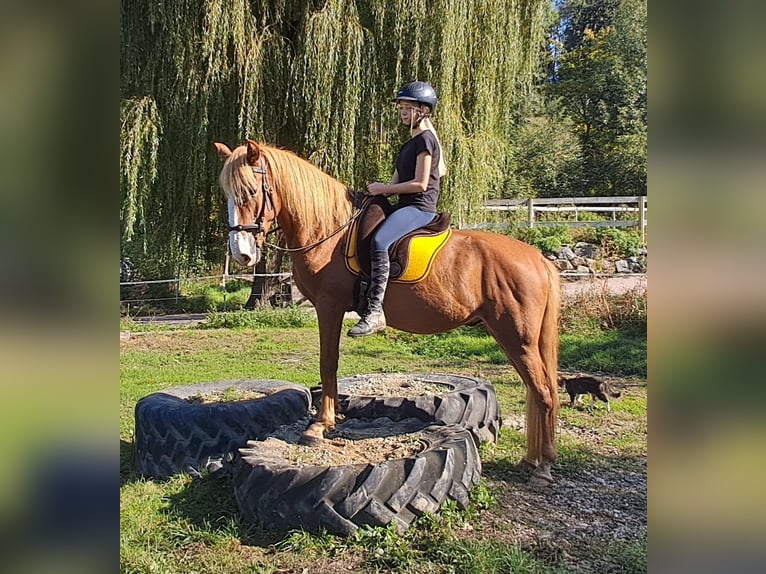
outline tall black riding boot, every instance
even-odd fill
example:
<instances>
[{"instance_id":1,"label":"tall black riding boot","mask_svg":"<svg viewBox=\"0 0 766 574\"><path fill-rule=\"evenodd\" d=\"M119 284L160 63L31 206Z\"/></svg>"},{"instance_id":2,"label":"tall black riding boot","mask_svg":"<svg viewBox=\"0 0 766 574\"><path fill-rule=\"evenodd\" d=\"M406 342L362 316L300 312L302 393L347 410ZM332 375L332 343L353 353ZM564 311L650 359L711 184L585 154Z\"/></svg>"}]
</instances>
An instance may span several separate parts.
<instances>
[{"instance_id":1,"label":"tall black riding boot","mask_svg":"<svg viewBox=\"0 0 766 574\"><path fill-rule=\"evenodd\" d=\"M386 328L386 323L383 308L383 302L390 271L390 265L388 251L373 251L371 259L371 284L368 296L368 306L360 320L347 334L352 337L366 336Z\"/></svg>"}]
</instances>

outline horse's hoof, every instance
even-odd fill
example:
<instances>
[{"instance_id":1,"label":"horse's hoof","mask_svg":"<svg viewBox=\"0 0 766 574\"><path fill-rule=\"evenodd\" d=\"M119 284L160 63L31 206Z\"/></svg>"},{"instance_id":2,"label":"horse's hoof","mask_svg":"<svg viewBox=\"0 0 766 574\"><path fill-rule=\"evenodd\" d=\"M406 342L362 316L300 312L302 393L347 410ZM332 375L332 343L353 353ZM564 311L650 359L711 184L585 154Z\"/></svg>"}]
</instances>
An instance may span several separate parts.
<instances>
[{"instance_id":1,"label":"horse's hoof","mask_svg":"<svg viewBox=\"0 0 766 574\"><path fill-rule=\"evenodd\" d=\"M533 473L528 480L528 485L537 488L545 488L549 487L553 484L554 480L552 476L549 471L542 471L539 467Z\"/></svg>"},{"instance_id":2,"label":"horse's hoof","mask_svg":"<svg viewBox=\"0 0 766 574\"><path fill-rule=\"evenodd\" d=\"M315 422L306 429L299 440L299 444L305 446L318 446L324 439L324 424L317 422Z\"/></svg>"},{"instance_id":3,"label":"horse's hoof","mask_svg":"<svg viewBox=\"0 0 766 574\"><path fill-rule=\"evenodd\" d=\"M527 482L528 485L535 488L547 488L551 487L554 481L552 477L541 477L543 476L532 475Z\"/></svg>"}]
</instances>

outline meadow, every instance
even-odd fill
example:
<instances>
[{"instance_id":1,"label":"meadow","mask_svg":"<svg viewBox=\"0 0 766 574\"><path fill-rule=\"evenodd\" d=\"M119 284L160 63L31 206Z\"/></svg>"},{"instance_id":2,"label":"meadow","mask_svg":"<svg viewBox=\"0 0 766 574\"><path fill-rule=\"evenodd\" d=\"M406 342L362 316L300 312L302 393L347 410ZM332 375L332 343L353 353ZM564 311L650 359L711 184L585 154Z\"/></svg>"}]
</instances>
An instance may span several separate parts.
<instances>
[{"instance_id":1,"label":"meadow","mask_svg":"<svg viewBox=\"0 0 766 574\"><path fill-rule=\"evenodd\" d=\"M565 393L562 397L554 486L540 491L527 486L523 472L514 467L524 451L524 387L491 338L479 327L465 327L444 335L416 336L391 329L369 338L342 340L339 375L396 372L460 373L489 380L496 388L504 422L498 442L481 446L482 479L465 511L448 502L437 513L423 516L403 535L387 528L362 528L349 538L295 531L281 532L243 521L238 515L229 477L180 475L164 480L146 479L136 474L133 463L133 409L139 398L156 391L185 384L225 379L274 378L312 386L318 383L318 331L315 317L299 308L213 313L199 327L174 329L144 326L129 320L121 320L121 331L131 334L120 343L121 567L122 573L261 573L265 574L359 572L487 573L646 572L646 444L647 422L646 353L646 296L636 292L613 298L594 292L565 303L561 323L561 371L595 373L610 379L623 395L612 401L612 412L586 398L582 406L570 407Z\"/></svg>"}]
</instances>

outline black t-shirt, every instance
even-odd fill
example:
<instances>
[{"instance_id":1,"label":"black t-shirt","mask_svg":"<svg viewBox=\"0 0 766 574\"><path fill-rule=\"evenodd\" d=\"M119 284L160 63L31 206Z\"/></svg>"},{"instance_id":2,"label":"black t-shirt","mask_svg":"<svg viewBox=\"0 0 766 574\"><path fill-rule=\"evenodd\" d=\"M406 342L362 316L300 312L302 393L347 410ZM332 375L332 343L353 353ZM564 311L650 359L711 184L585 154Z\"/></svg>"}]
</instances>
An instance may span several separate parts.
<instances>
[{"instance_id":1,"label":"black t-shirt","mask_svg":"<svg viewBox=\"0 0 766 574\"><path fill-rule=\"evenodd\" d=\"M397 207L414 206L424 211L435 212L439 195L440 185L439 167L440 151L439 145L435 135L430 130L426 130L404 142L397 159L396 166L399 177L399 182L406 182L415 179L417 158L420 153L427 152L431 157L431 167L426 190L421 193L403 194L399 196Z\"/></svg>"}]
</instances>

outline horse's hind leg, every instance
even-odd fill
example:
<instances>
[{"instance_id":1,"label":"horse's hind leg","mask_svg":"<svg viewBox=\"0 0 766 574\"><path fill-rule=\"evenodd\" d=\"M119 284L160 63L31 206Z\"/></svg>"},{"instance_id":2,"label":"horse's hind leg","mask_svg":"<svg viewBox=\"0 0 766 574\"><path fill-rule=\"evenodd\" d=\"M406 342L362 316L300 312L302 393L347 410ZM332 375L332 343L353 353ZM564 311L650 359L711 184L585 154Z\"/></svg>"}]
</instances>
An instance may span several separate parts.
<instances>
[{"instance_id":1,"label":"horse's hind leg","mask_svg":"<svg viewBox=\"0 0 766 574\"><path fill-rule=\"evenodd\" d=\"M527 413L527 453L521 464L535 469L529 483L549 485L552 481L551 467L556 458L555 438L556 420L558 409L558 387L555 372L551 373L547 372L536 342L518 343L520 336L515 332L509 332L507 327L487 324L487 328L493 335L520 375L527 389L526 409Z\"/></svg>"},{"instance_id":2,"label":"horse's hind leg","mask_svg":"<svg viewBox=\"0 0 766 574\"><path fill-rule=\"evenodd\" d=\"M527 388L527 462L536 465L529 483L544 485L550 484L553 480L551 472L552 465L556 458L555 438L556 420L559 399L556 384L550 384L550 378L546 372L538 352L532 347L523 346L520 354L514 364Z\"/></svg>"}]
</instances>

